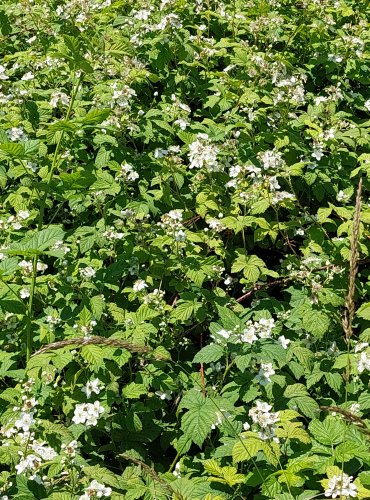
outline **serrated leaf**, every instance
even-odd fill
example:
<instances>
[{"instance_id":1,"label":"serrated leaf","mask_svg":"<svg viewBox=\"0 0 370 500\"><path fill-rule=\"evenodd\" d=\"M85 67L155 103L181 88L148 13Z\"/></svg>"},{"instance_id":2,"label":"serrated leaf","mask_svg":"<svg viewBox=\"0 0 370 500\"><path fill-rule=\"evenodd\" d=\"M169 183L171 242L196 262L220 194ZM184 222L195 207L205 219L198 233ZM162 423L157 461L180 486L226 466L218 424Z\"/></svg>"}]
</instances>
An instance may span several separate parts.
<instances>
[{"instance_id":1,"label":"serrated leaf","mask_svg":"<svg viewBox=\"0 0 370 500\"><path fill-rule=\"evenodd\" d=\"M369 302L362 304L359 308L356 313L357 316L363 319L370 320L370 302Z\"/></svg>"},{"instance_id":2,"label":"serrated leaf","mask_svg":"<svg viewBox=\"0 0 370 500\"><path fill-rule=\"evenodd\" d=\"M182 418L181 423L181 427L186 437L191 440L200 447L201 447L205 439L210 433L212 429L212 425L214 425L217 419L216 416L216 411L217 407L211 401L209 398L200 397L203 399L198 400L198 403L191 408Z\"/></svg>"},{"instance_id":3,"label":"serrated leaf","mask_svg":"<svg viewBox=\"0 0 370 500\"><path fill-rule=\"evenodd\" d=\"M45 250L49 248L58 241L63 240L65 234L61 227L50 227L37 232L31 236L26 237L18 242L13 244L8 250L3 250L10 255L34 255L41 254Z\"/></svg>"},{"instance_id":4,"label":"serrated leaf","mask_svg":"<svg viewBox=\"0 0 370 500\"><path fill-rule=\"evenodd\" d=\"M287 387L284 392L284 397L289 398L291 398L303 396L307 396L308 394L307 390L305 386L301 384L292 384Z\"/></svg>"},{"instance_id":5,"label":"serrated leaf","mask_svg":"<svg viewBox=\"0 0 370 500\"><path fill-rule=\"evenodd\" d=\"M14 258L7 258L1 261L0 262L0 276L7 276L12 275L18 268L19 270L18 263L18 259Z\"/></svg>"},{"instance_id":6,"label":"serrated leaf","mask_svg":"<svg viewBox=\"0 0 370 500\"><path fill-rule=\"evenodd\" d=\"M103 348L96 345L88 345L81 348L81 357L90 364L95 366L98 367L103 365L104 356L103 355Z\"/></svg>"},{"instance_id":7,"label":"serrated leaf","mask_svg":"<svg viewBox=\"0 0 370 500\"><path fill-rule=\"evenodd\" d=\"M208 363L215 362L222 358L224 353L224 349L219 345L215 344L211 344L202 348L195 356L192 363Z\"/></svg>"},{"instance_id":8,"label":"serrated leaf","mask_svg":"<svg viewBox=\"0 0 370 500\"><path fill-rule=\"evenodd\" d=\"M309 426L309 430L314 439L322 444L332 446L341 443L345 439L346 427L345 423L338 418L332 417L328 417L322 422L316 419L311 422Z\"/></svg>"},{"instance_id":9,"label":"serrated leaf","mask_svg":"<svg viewBox=\"0 0 370 500\"><path fill-rule=\"evenodd\" d=\"M247 461L256 456L258 452L262 449L262 443L259 439L252 437L248 437L237 442L234 446L232 452L233 461L237 463L238 462Z\"/></svg>"},{"instance_id":10,"label":"serrated leaf","mask_svg":"<svg viewBox=\"0 0 370 500\"><path fill-rule=\"evenodd\" d=\"M312 310L306 312L303 317L302 320L303 327L316 338L322 338L327 331L330 325L330 320L328 316L324 313L317 310Z\"/></svg>"},{"instance_id":11,"label":"serrated leaf","mask_svg":"<svg viewBox=\"0 0 370 500\"><path fill-rule=\"evenodd\" d=\"M108 108L104 109L95 109L88 112L85 116L78 120L81 122L85 125L90 125L99 124L103 122L103 121L107 119L111 112L112 111Z\"/></svg>"},{"instance_id":12,"label":"serrated leaf","mask_svg":"<svg viewBox=\"0 0 370 500\"><path fill-rule=\"evenodd\" d=\"M147 393L147 389L144 385L135 383L136 382L131 382L123 388L122 392L122 396L125 398L130 399L138 399L143 395Z\"/></svg>"}]
</instances>

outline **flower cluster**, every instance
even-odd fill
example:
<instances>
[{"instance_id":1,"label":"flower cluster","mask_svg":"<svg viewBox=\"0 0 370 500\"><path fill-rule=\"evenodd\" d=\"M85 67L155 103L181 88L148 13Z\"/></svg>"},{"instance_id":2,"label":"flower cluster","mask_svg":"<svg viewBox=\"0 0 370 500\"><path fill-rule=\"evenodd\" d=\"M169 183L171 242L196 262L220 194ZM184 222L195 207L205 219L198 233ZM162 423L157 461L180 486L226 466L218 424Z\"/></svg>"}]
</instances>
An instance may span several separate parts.
<instances>
[{"instance_id":1,"label":"flower cluster","mask_svg":"<svg viewBox=\"0 0 370 500\"><path fill-rule=\"evenodd\" d=\"M255 406L249 410L249 417L251 417L253 423L256 427L254 430L257 432L259 437L264 440L268 440L272 439L278 442L278 438L275 437L275 431L277 422L279 422L279 412L269 412L273 408L270 404L260 401L256 401ZM247 421L244 425L244 430L248 430L250 427Z\"/></svg>"},{"instance_id":2,"label":"flower cluster","mask_svg":"<svg viewBox=\"0 0 370 500\"><path fill-rule=\"evenodd\" d=\"M18 266L22 269L24 276L31 276L33 272L33 265L32 261L21 260L23 261L19 262ZM42 272L44 272L48 267L48 265L39 261L37 261L37 265L36 267L37 271Z\"/></svg>"},{"instance_id":3,"label":"flower cluster","mask_svg":"<svg viewBox=\"0 0 370 500\"><path fill-rule=\"evenodd\" d=\"M128 182L132 182L138 179L139 175L134 169L131 165L124 161L121 165L121 169L118 175L117 174L117 179L121 179Z\"/></svg>"},{"instance_id":4,"label":"flower cluster","mask_svg":"<svg viewBox=\"0 0 370 500\"><path fill-rule=\"evenodd\" d=\"M185 242L187 238L186 233L184 229L183 222L183 214L182 210L176 210L172 210L166 214L161 217L161 222L158 223L159 227L165 230L166 234L172 237L177 242Z\"/></svg>"},{"instance_id":5,"label":"flower cluster","mask_svg":"<svg viewBox=\"0 0 370 500\"><path fill-rule=\"evenodd\" d=\"M262 339L271 338L272 334L272 331L275 326L275 320L272 318L268 319L262 318L258 321L253 322L250 320L247 321L246 326L241 335L241 341L251 344L258 339Z\"/></svg>"},{"instance_id":6,"label":"flower cluster","mask_svg":"<svg viewBox=\"0 0 370 500\"><path fill-rule=\"evenodd\" d=\"M199 133L196 140L189 145L189 151L188 155L189 161L189 169L198 168L204 168L210 172L217 172L222 170L222 167L218 161L217 156L219 152L219 148L215 145L210 142L208 135L203 133Z\"/></svg>"},{"instance_id":7,"label":"flower cluster","mask_svg":"<svg viewBox=\"0 0 370 500\"><path fill-rule=\"evenodd\" d=\"M334 475L329 479L327 488L325 491L325 497L336 498L348 498L352 497L353 498L357 497L358 491L357 487L352 481L353 477L343 473L340 475Z\"/></svg>"},{"instance_id":8,"label":"flower cluster","mask_svg":"<svg viewBox=\"0 0 370 500\"><path fill-rule=\"evenodd\" d=\"M280 151L272 150L268 150L258 154L257 156L264 170L277 170L281 169L284 165L284 160Z\"/></svg>"},{"instance_id":9,"label":"flower cluster","mask_svg":"<svg viewBox=\"0 0 370 500\"><path fill-rule=\"evenodd\" d=\"M96 480L92 480L90 484L86 489L84 494L79 497L79 500L89 500L93 497L101 498L104 497L110 497L113 490L109 487L104 486L106 485L100 483Z\"/></svg>"},{"instance_id":10,"label":"flower cluster","mask_svg":"<svg viewBox=\"0 0 370 500\"><path fill-rule=\"evenodd\" d=\"M101 415L105 411L98 400L93 403L84 403L75 405L74 415L72 421L76 424L82 424L88 427L96 426L99 419Z\"/></svg>"}]
</instances>

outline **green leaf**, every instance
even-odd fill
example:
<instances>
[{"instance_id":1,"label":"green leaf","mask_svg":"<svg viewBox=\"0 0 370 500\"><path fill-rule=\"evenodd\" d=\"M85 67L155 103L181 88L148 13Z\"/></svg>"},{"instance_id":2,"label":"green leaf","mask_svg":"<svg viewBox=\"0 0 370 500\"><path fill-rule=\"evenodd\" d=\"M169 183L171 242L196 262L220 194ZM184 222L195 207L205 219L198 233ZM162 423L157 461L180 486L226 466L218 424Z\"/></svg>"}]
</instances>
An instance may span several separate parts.
<instances>
[{"instance_id":1,"label":"green leaf","mask_svg":"<svg viewBox=\"0 0 370 500\"><path fill-rule=\"evenodd\" d=\"M237 462L241 462L250 460L257 455L257 454L262 448L262 444L261 440L253 437L248 437L237 442L234 446L232 451L233 461L237 463Z\"/></svg>"},{"instance_id":2,"label":"green leaf","mask_svg":"<svg viewBox=\"0 0 370 500\"><path fill-rule=\"evenodd\" d=\"M96 479L97 481L102 483L113 488L120 489L127 489L127 483L122 477L115 474L109 470L103 467L96 465L92 466L88 465L85 465L84 470L84 475L92 479Z\"/></svg>"},{"instance_id":3,"label":"green leaf","mask_svg":"<svg viewBox=\"0 0 370 500\"><path fill-rule=\"evenodd\" d=\"M178 321L187 321L201 306L202 308L202 303L198 302L195 300L191 301L185 300L180 299L177 303L175 308L171 313L171 318Z\"/></svg>"},{"instance_id":4,"label":"green leaf","mask_svg":"<svg viewBox=\"0 0 370 500\"><path fill-rule=\"evenodd\" d=\"M202 397L201 398L182 418L181 423L181 427L186 437L191 440L200 447L201 447L204 441L211 431L213 426L216 422L216 412L217 408L213 402L208 398Z\"/></svg>"},{"instance_id":5,"label":"green leaf","mask_svg":"<svg viewBox=\"0 0 370 500\"><path fill-rule=\"evenodd\" d=\"M369 302L362 304L359 308L356 313L357 316L363 319L370 320L370 302Z\"/></svg>"},{"instance_id":6,"label":"green leaf","mask_svg":"<svg viewBox=\"0 0 370 500\"><path fill-rule=\"evenodd\" d=\"M301 384L293 384L291 385L290 385L286 388L284 393L284 397L289 398L299 397L303 396L307 396L308 394L307 390L305 386Z\"/></svg>"},{"instance_id":7,"label":"green leaf","mask_svg":"<svg viewBox=\"0 0 370 500\"><path fill-rule=\"evenodd\" d=\"M4 158L9 157L13 158L22 159L25 157L25 150L23 145L18 143L11 142L11 143L0 144L0 158Z\"/></svg>"},{"instance_id":8,"label":"green leaf","mask_svg":"<svg viewBox=\"0 0 370 500\"><path fill-rule=\"evenodd\" d=\"M305 313L302 319L303 327L316 338L322 338L329 328L330 324L330 320L328 316L324 313L317 310L310 310Z\"/></svg>"},{"instance_id":9,"label":"green leaf","mask_svg":"<svg viewBox=\"0 0 370 500\"><path fill-rule=\"evenodd\" d=\"M208 363L215 362L222 358L224 353L224 349L219 345L215 344L211 344L202 348L195 356L192 363Z\"/></svg>"},{"instance_id":10,"label":"green leaf","mask_svg":"<svg viewBox=\"0 0 370 500\"><path fill-rule=\"evenodd\" d=\"M122 396L125 398L130 399L138 399L143 395L147 393L147 389L144 385L135 383L136 382L131 382L123 388L122 392Z\"/></svg>"},{"instance_id":11,"label":"green leaf","mask_svg":"<svg viewBox=\"0 0 370 500\"><path fill-rule=\"evenodd\" d=\"M80 121L85 125L90 125L99 124L101 123L108 118L111 112L111 109L107 108L105 109L95 109L88 112L85 116L78 120Z\"/></svg>"},{"instance_id":12,"label":"green leaf","mask_svg":"<svg viewBox=\"0 0 370 500\"><path fill-rule=\"evenodd\" d=\"M289 403L289 407L292 408L296 405L300 411L306 416L310 418L315 418L319 409L318 403L312 398L308 396L304 396L300 397L292 398Z\"/></svg>"},{"instance_id":13,"label":"green leaf","mask_svg":"<svg viewBox=\"0 0 370 500\"><path fill-rule=\"evenodd\" d=\"M340 443L344 441L346 432L346 424L337 417L332 417L328 416L323 422L316 420L312 421L309 426L309 430L315 440L324 445L332 446Z\"/></svg>"},{"instance_id":14,"label":"green leaf","mask_svg":"<svg viewBox=\"0 0 370 500\"><path fill-rule=\"evenodd\" d=\"M12 27L10 23L9 17L7 15L4 10L1 10L0 13L0 34L4 36L9 35L12 31Z\"/></svg>"},{"instance_id":15,"label":"green leaf","mask_svg":"<svg viewBox=\"0 0 370 500\"><path fill-rule=\"evenodd\" d=\"M91 365L96 366L94 367L99 367L103 365L104 356L103 353L103 348L96 345L87 345L81 348L81 357Z\"/></svg>"},{"instance_id":16,"label":"green leaf","mask_svg":"<svg viewBox=\"0 0 370 500\"><path fill-rule=\"evenodd\" d=\"M31 236L26 237L18 242L13 244L8 250L4 250L10 255L34 255L41 254L45 250L49 248L58 241L63 240L65 234L61 227L57 226L53 227L50 227L37 232Z\"/></svg>"},{"instance_id":17,"label":"green leaf","mask_svg":"<svg viewBox=\"0 0 370 500\"><path fill-rule=\"evenodd\" d=\"M265 267L264 263L261 259L254 255L248 256L241 251L237 251L238 255L237 259L233 263L231 269L231 273L236 273L242 270L245 277L249 282L253 283L257 281L260 276L262 271Z\"/></svg>"},{"instance_id":18,"label":"green leaf","mask_svg":"<svg viewBox=\"0 0 370 500\"><path fill-rule=\"evenodd\" d=\"M12 275L18 268L19 270L18 263L18 259L14 258L7 258L1 261L0 262L0 276L7 276Z\"/></svg>"}]
</instances>

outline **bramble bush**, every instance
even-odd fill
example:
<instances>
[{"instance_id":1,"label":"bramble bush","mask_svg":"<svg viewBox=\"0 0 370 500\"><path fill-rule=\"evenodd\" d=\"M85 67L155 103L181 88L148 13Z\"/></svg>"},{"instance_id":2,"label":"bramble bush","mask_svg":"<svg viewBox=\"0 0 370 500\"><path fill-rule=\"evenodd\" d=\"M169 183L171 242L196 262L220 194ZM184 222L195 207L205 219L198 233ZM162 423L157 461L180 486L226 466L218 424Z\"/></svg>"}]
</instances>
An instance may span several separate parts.
<instances>
[{"instance_id":1,"label":"bramble bush","mask_svg":"<svg viewBox=\"0 0 370 500\"><path fill-rule=\"evenodd\" d=\"M214 500L233 499L309 500L315 498L370 498L370 300L369 259L370 243L370 3L359 0L150 0L4 0L0 8L0 442L0 499Z\"/></svg>"}]
</instances>

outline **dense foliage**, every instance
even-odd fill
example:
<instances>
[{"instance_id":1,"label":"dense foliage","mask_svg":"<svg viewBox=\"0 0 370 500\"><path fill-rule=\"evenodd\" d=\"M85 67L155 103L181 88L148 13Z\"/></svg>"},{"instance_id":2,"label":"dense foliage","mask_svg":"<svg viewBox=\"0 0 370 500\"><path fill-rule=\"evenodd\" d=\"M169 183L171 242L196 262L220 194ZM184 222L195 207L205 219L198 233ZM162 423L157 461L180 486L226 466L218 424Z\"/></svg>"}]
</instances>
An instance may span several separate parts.
<instances>
[{"instance_id":1,"label":"dense foliage","mask_svg":"<svg viewBox=\"0 0 370 500\"><path fill-rule=\"evenodd\" d=\"M370 6L367 1L341 0L161 0L5 0L0 7L0 407L0 499L86 500L90 498L208 500L236 499L308 500L315 498L370 498L370 327L370 287L368 266L370 246L370 180Z\"/></svg>"}]
</instances>

